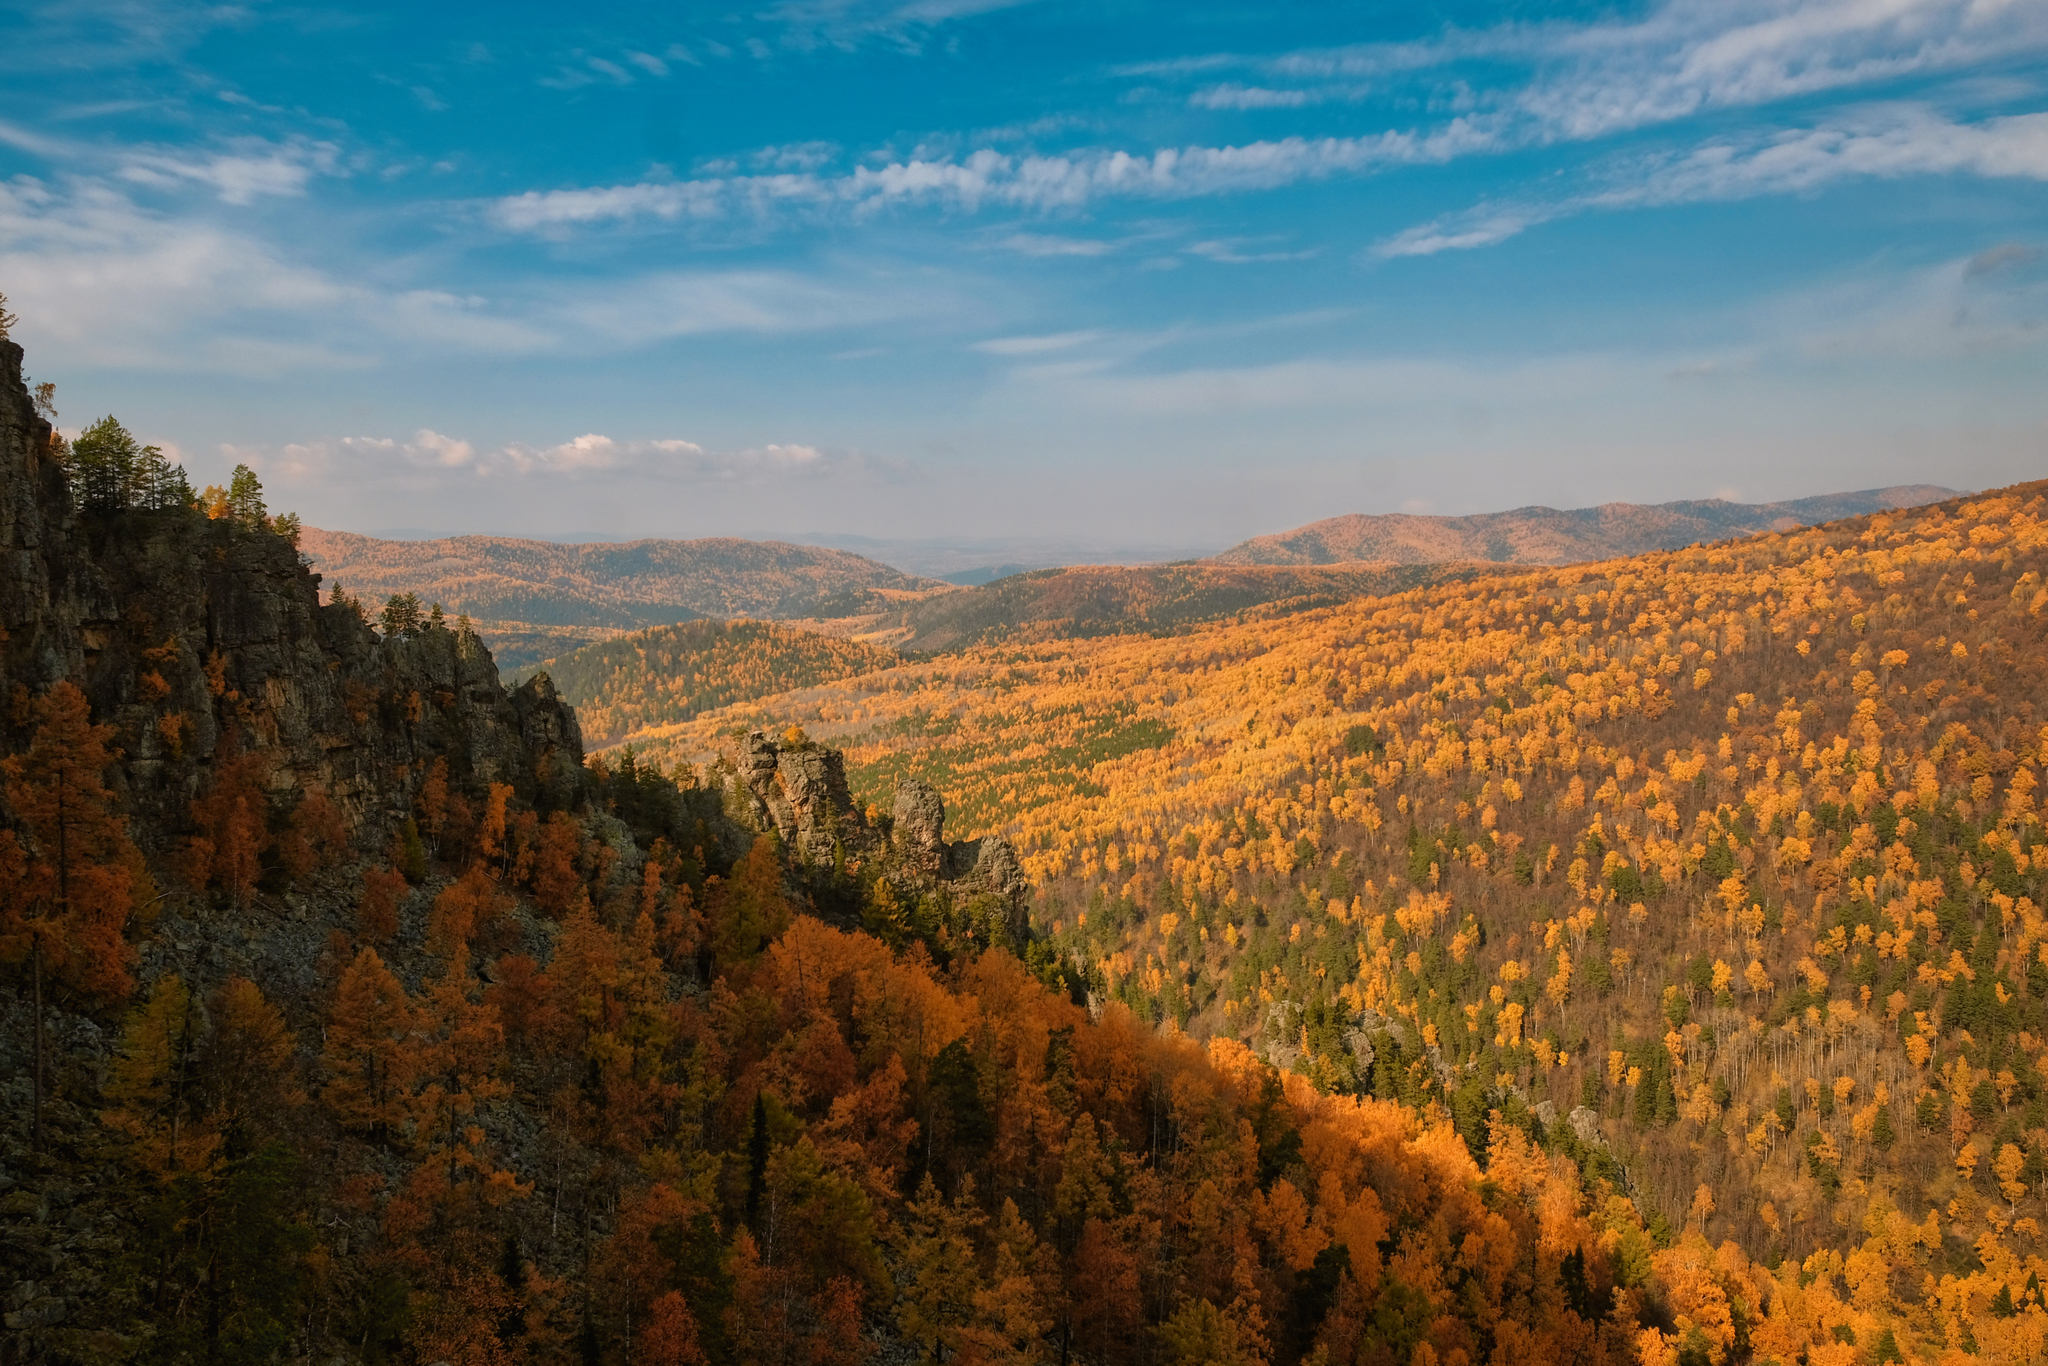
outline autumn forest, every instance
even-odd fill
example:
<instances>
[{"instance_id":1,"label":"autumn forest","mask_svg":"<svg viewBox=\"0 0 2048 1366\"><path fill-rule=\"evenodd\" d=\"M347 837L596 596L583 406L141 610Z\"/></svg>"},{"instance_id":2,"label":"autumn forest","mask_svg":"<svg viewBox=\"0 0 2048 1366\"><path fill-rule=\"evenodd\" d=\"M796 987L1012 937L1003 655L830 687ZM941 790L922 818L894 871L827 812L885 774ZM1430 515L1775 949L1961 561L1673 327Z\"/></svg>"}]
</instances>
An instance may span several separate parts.
<instances>
[{"instance_id":1,"label":"autumn forest","mask_svg":"<svg viewBox=\"0 0 2048 1366\"><path fill-rule=\"evenodd\" d=\"M15 555L0 610L7 710L0 718L0 1257L7 1362L1042 1363L1153 1366L2023 1362L2048 1358L2048 930L2040 875L2048 487L2031 485L1719 544L1562 568L1470 569L1408 589L1114 633L975 644L927 658L760 623L693 622L618 635L509 687L469 621L396 598L381 613L311 575L253 474L229 491L179 488L109 420L96 445L56 437L1 343L0 438Z\"/></svg>"}]
</instances>

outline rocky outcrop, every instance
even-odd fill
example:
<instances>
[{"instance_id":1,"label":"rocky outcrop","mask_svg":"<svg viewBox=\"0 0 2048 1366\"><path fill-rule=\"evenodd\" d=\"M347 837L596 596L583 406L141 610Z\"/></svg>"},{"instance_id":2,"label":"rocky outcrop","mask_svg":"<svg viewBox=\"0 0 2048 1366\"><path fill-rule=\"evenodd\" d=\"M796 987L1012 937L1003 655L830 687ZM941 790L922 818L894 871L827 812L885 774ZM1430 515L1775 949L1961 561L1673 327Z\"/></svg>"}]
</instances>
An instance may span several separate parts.
<instances>
[{"instance_id":1,"label":"rocky outcrop","mask_svg":"<svg viewBox=\"0 0 2048 1366\"><path fill-rule=\"evenodd\" d=\"M829 867L842 855L886 858L891 876L906 883L944 886L957 897L988 895L1004 903L1013 935L1022 932L1030 885L1011 843L998 835L948 844L944 836L945 806L936 789L914 778L899 782L886 832L875 827L851 799L841 751L811 743L779 744L759 730L745 735L730 760L727 801L760 830L775 830L808 866Z\"/></svg>"},{"instance_id":2,"label":"rocky outcrop","mask_svg":"<svg viewBox=\"0 0 2048 1366\"><path fill-rule=\"evenodd\" d=\"M321 604L319 582L284 535L183 509L83 514L23 384L20 347L0 341L0 693L32 695L65 678L86 691L96 720L114 723L135 834L146 849L175 841L216 760L230 747L261 756L268 786L281 807L314 790L334 801L359 837L374 840L411 810L414 793L436 759L445 759L457 783L505 782L546 806L572 803L580 784L582 745L574 714L543 677L508 695L490 656L473 634L435 625L408 638L382 639L350 607ZM18 749L28 740L25 706L0 711L5 749Z\"/></svg>"},{"instance_id":3,"label":"rocky outcrop","mask_svg":"<svg viewBox=\"0 0 2048 1366\"><path fill-rule=\"evenodd\" d=\"M901 865L917 875L933 878L943 877L947 868L947 852L944 839L944 802L936 790L921 781L913 779L898 784L893 805L892 836Z\"/></svg>"}]
</instances>

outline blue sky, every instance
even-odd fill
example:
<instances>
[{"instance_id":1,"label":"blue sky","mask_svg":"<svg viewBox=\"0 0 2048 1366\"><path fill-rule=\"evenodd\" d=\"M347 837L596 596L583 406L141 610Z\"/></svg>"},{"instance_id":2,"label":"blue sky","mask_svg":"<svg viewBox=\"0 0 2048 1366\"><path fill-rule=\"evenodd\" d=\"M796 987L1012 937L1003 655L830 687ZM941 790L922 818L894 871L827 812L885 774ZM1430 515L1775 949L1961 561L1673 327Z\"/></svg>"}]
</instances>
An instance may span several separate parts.
<instances>
[{"instance_id":1,"label":"blue sky","mask_svg":"<svg viewBox=\"0 0 2048 1366\"><path fill-rule=\"evenodd\" d=\"M212 480L243 459L314 525L524 533L1080 536L1106 544L1213 546L1346 511L1471 511L1718 495L1757 500L1912 481L1975 488L2048 474L2048 5L2038 0L1683 0L1660 3L1217 4L968 0L769 0L749 6L355 5L65 0L0 10L0 274L36 379L55 379L65 426L111 411Z\"/></svg>"}]
</instances>

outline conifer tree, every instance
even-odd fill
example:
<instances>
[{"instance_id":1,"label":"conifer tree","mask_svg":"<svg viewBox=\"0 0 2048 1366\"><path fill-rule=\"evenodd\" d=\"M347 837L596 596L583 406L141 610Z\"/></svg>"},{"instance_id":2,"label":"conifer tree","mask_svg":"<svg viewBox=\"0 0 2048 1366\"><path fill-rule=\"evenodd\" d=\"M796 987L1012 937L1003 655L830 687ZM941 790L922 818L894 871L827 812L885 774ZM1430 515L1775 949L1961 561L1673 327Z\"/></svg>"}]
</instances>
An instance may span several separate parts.
<instances>
[{"instance_id":1,"label":"conifer tree","mask_svg":"<svg viewBox=\"0 0 2048 1366\"><path fill-rule=\"evenodd\" d=\"M415 1075L415 1010L404 989L373 948L364 947L344 972L335 992L321 1064L327 1080L321 1098L344 1126L380 1136L393 1128Z\"/></svg>"},{"instance_id":2,"label":"conifer tree","mask_svg":"<svg viewBox=\"0 0 2048 1366\"><path fill-rule=\"evenodd\" d=\"M105 513L118 511L135 503L138 482L144 466L143 451L135 439L119 421L110 414L85 429L71 446L71 465L78 502L90 511Z\"/></svg>"},{"instance_id":3,"label":"conifer tree","mask_svg":"<svg viewBox=\"0 0 2048 1366\"><path fill-rule=\"evenodd\" d=\"M232 472L226 495L227 513L247 529L254 530L262 528L266 522L266 511L261 483L252 469L245 464L238 464Z\"/></svg>"},{"instance_id":4,"label":"conifer tree","mask_svg":"<svg viewBox=\"0 0 2048 1366\"><path fill-rule=\"evenodd\" d=\"M61 681L32 705L36 728L29 750L0 762L7 802L27 833L25 847L13 832L0 832L0 957L12 962L28 961L32 978L36 1028L33 1132L40 1145L44 1083L44 993L48 974L101 1002L123 1000L132 989L133 950L123 936L145 873L102 775L112 760L107 746L115 728L91 724L87 699L75 685Z\"/></svg>"}]
</instances>

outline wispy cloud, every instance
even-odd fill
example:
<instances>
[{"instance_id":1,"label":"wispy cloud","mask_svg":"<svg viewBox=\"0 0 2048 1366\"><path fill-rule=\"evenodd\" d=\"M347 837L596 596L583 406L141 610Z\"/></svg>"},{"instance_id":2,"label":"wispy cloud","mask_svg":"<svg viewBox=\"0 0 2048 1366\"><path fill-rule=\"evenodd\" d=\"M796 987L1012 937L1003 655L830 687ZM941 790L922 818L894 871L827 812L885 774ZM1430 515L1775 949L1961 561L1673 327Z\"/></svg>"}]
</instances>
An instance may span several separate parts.
<instances>
[{"instance_id":1,"label":"wispy cloud","mask_svg":"<svg viewBox=\"0 0 2048 1366\"><path fill-rule=\"evenodd\" d=\"M971 349L998 356L1028 356L1068 350L1097 340L1103 335L1099 331L1087 330L1050 335L1032 336L1019 336L986 340L973 344Z\"/></svg>"},{"instance_id":2,"label":"wispy cloud","mask_svg":"<svg viewBox=\"0 0 2048 1366\"><path fill-rule=\"evenodd\" d=\"M1304 89L1275 89L1227 83L1204 88L1189 96L1188 102L1195 107L1222 110L1240 110L1286 108L1299 108L1322 101L1323 92Z\"/></svg>"},{"instance_id":3,"label":"wispy cloud","mask_svg":"<svg viewBox=\"0 0 2048 1366\"><path fill-rule=\"evenodd\" d=\"M1117 250L1116 244L1095 239L1017 232L996 239L994 246L1028 257L1043 258L1074 257L1098 257L1107 255Z\"/></svg>"},{"instance_id":4,"label":"wispy cloud","mask_svg":"<svg viewBox=\"0 0 2048 1366\"><path fill-rule=\"evenodd\" d=\"M1670 0L1638 18L1591 23L1517 22L1470 30L1451 30L1432 40L1298 51L1272 56L1229 55L1129 69L1148 81L1238 69L1265 77L1265 83L1222 82L1199 88L1189 98L1201 107L1251 109L1358 98L1373 86L1454 93L1468 73L1486 73L1482 108L1500 116L1504 138L1517 143L1589 139L1722 108L1741 108L2048 51L2048 10L2017 0Z\"/></svg>"},{"instance_id":5,"label":"wispy cloud","mask_svg":"<svg viewBox=\"0 0 2048 1366\"><path fill-rule=\"evenodd\" d=\"M224 203L244 206L263 196L301 196L316 175L337 173L341 149L332 142L297 139L280 144L257 139L239 139L225 151L192 153L140 147L123 152L116 175L125 180L163 190L198 184L213 190Z\"/></svg>"},{"instance_id":6,"label":"wispy cloud","mask_svg":"<svg viewBox=\"0 0 2048 1366\"><path fill-rule=\"evenodd\" d=\"M1495 245L1540 224L1591 210L1641 208L1807 192L1849 179L1890 179L1919 175L1967 174L1979 177L2048 180L2048 113L1994 117L1974 123L1955 122L1922 105L1879 107L1817 127L1755 135L1745 140L1715 139L1679 156L1635 160L1606 167L1599 175L1610 183L1546 202L1486 206L1410 228L1374 246L1380 257L1420 256Z\"/></svg>"},{"instance_id":7,"label":"wispy cloud","mask_svg":"<svg viewBox=\"0 0 2048 1366\"><path fill-rule=\"evenodd\" d=\"M858 451L834 450L798 443L769 443L733 450L715 450L683 438L618 439L594 432L552 444L510 443L489 449L426 427L407 438L352 436L287 444L279 447L228 446L222 454L289 482L316 485L339 478L373 475L395 479L415 488L445 485L449 481L542 481L555 483L633 477L663 483L768 485L848 479L893 482L916 474L915 466Z\"/></svg>"},{"instance_id":8,"label":"wispy cloud","mask_svg":"<svg viewBox=\"0 0 2048 1366\"><path fill-rule=\"evenodd\" d=\"M800 50L824 46L851 48L865 42L878 41L912 51L919 49L932 31L953 21L1026 4L1034 0L784 0L762 16L780 27L783 44Z\"/></svg>"},{"instance_id":9,"label":"wispy cloud","mask_svg":"<svg viewBox=\"0 0 2048 1366\"><path fill-rule=\"evenodd\" d=\"M1195 242L1186 249L1189 253L1217 263L1227 264L1275 263L1310 259L1319 254L1313 249L1288 251L1284 250L1257 250L1259 246L1269 243L1274 239L1224 239Z\"/></svg>"},{"instance_id":10,"label":"wispy cloud","mask_svg":"<svg viewBox=\"0 0 2048 1366\"><path fill-rule=\"evenodd\" d=\"M985 148L959 159L912 159L860 167L836 178L811 174L728 176L522 193L492 202L486 212L501 227L525 233L637 218L709 220L793 206L871 211L896 204L924 204L973 212L986 205L1045 211L1078 208L1098 198L1189 198L1272 189L1299 182L1393 166L1438 163L1490 144L1490 134L1465 120L1455 120L1428 135L1398 130L1361 137L1263 140L1235 146L1188 146L1138 154L1117 150L1017 157Z\"/></svg>"}]
</instances>

